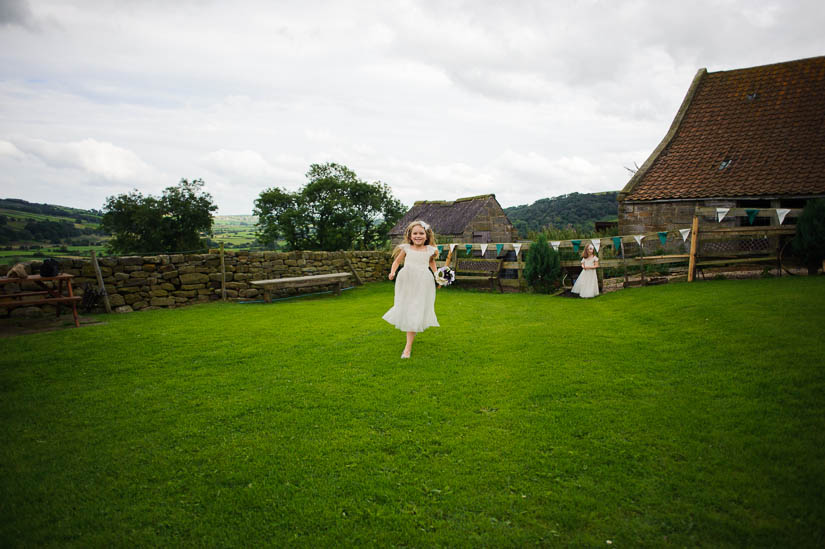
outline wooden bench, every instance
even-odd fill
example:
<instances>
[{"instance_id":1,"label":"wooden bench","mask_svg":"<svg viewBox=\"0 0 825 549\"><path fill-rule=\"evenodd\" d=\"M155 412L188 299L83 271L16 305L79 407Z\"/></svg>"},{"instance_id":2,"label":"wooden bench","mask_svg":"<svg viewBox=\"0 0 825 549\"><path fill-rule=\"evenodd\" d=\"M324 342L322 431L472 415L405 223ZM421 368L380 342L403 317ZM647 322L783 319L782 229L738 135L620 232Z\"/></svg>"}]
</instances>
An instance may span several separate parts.
<instances>
[{"instance_id":1,"label":"wooden bench","mask_svg":"<svg viewBox=\"0 0 825 549\"><path fill-rule=\"evenodd\" d=\"M71 304L75 326L79 327L77 312L77 304L82 300L82 296L74 296L71 281L73 275L65 274L60 274L53 277L42 277L38 275L31 275L26 278L0 278L0 286L5 287L9 285L20 286L21 290L24 283L33 283L45 289L39 291L17 291L9 293L0 293L0 307L10 309L24 306L55 305L57 316L60 316L60 305L65 304ZM57 287L50 287L45 284L47 282L53 282ZM29 297L37 297L34 299L24 299ZM65 290L69 295L62 295Z\"/></svg>"},{"instance_id":2,"label":"wooden bench","mask_svg":"<svg viewBox=\"0 0 825 549\"><path fill-rule=\"evenodd\" d=\"M491 291L495 289L495 284L498 283L499 292L504 292L500 280L500 274L503 262L503 259L461 258L458 258L456 262L455 269L455 280L489 280L491 285Z\"/></svg>"},{"instance_id":3,"label":"wooden bench","mask_svg":"<svg viewBox=\"0 0 825 549\"><path fill-rule=\"evenodd\" d=\"M353 275L349 273L340 272L328 274L304 276L265 280L251 281L252 285L263 288L265 301L271 304L271 291L280 288L299 288L303 287L332 285L335 296L340 295L342 283Z\"/></svg>"}]
</instances>

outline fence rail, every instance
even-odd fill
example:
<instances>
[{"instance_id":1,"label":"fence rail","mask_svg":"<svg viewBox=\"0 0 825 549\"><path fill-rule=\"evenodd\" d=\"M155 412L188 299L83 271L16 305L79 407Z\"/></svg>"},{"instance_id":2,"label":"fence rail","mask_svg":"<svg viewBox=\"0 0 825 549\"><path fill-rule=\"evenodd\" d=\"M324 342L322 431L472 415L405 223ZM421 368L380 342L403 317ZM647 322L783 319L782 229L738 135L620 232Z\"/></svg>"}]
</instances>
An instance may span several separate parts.
<instances>
[{"instance_id":1,"label":"fence rail","mask_svg":"<svg viewBox=\"0 0 825 549\"><path fill-rule=\"evenodd\" d=\"M720 209L709 207L700 207L695 210L689 236L682 236L679 230L644 234L598 238L602 249L610 249L617 257L600 259L599 278L603 279L603 269L608 268L622 269L626 285L630 284L629 271L639 271L641 285L647 284L646 267L653 265L687 265L687 280L692 282L697 271L705 267L773 263L781 270L781 250L787 238L796 234L796 225L782 225L785 220L800 217L802 209L774 209L728 208L720 218ZM503 252L516 251L516 261L503 261L502 270L516 270L517 278L501 279L502 284L509 287L524 288L526 284L523 273L527 253L532 242L516 243L489 243L485 245L477 243L455 243L455 253L474 253L486 250L485 258L494 253L498 258ZM678 253L646 255L644 250L647 243L672 234L680 235L669 241L673 245L685 246L690 238L690 253ZM567 250L589 244L591 239L584 238L572 240L554 241L554 248ZM721 220L752 223L758 218L771 220L771 225L746 226L742 225L732 227L718 226ZM561 267L572 271L580 268L580 260L561 260ZM439 260L437 266L444 266L445 260ZM667 248L663 241L661 248Z\"/></svg>"}]
</instances>

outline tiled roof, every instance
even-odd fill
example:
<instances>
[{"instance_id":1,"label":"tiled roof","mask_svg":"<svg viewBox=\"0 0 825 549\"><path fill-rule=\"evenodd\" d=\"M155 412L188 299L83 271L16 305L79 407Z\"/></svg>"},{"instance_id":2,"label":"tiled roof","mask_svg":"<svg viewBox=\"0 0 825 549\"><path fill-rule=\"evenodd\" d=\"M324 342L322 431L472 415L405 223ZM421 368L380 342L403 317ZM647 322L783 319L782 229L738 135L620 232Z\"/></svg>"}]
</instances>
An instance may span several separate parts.
<instances>
[{"instance_id":1,"label":"tiled roof","mask_svg":"<svg viewBox=\"0 0 825 549\"><path fill-rule=\"evenodd\" d=\"M473 197L463 198L452 201L418 201L412 207L390 232L391 235L399 235L403 233L409 223L415 220L422 220L430 224L436 234L446 235L463 233L468 224L475 218L489 200L495 200L495 195L490 194Z\"/></svg>"},{"instance_id":2,"label":"tiled roof","mask_svg":"<svg viewBox=\"0 0 825 549\"><path fill-rule=\"evenodd\" d=\"M736 70L709 73L703 70L699 72L668 135L620 194L620 200L647 200L699 198L778 197L825 195L825 56L782 63Z\"/></svg>"}]
</instances>

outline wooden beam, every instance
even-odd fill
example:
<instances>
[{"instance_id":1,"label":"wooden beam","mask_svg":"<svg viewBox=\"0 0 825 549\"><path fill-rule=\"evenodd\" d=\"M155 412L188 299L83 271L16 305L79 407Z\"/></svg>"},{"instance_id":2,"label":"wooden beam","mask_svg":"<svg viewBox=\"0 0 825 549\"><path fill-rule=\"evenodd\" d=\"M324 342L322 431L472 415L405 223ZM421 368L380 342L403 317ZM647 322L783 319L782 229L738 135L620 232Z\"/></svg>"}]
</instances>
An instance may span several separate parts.
<instances>
[{"instance_id":1,"label":"wooden beam","mask_svg":"<svg viewBox=\"0 0 825 549\"><path fill-rule=\"evenodd\" d=\"M91 250L91 257L97 280L103 300L105 309L107 313L112 313L112 311L110 303L102 276L101 270L98 263L96 255L95 250Z\"/></svg>"},{"instance_id":2,"label":"wooden beam","mask_svg":"<svg viewBox=\"0 0 825 549\"><path fill-rule=\"evenodd\" d=\"M695 214L692 221L691 236L691 242L689 258L688 275L688 282L692 282L694 280L694 276L696 264L696 254L698 245L699 235L698 226L699 228L699 217Z\"/></svg>"}]
</instances>

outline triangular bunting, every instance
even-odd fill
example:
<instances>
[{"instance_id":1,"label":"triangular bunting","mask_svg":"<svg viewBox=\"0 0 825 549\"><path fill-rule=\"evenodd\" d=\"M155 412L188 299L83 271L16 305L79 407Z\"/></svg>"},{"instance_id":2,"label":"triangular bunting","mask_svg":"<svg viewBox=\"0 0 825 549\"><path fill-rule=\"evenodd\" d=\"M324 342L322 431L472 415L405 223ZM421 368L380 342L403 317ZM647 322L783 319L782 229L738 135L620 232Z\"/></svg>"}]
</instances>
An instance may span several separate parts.
<instances>
[{"instance_id":1,"label":"triangular bunting","mask_svg":"<svg viewBox=\"0 0 825 549\"><path fill-rule=\"evenodd\" d=\"M683 239L683 242L685 242L691 230L692 229L680 229L679 231Z\"/></svg>"},{"instance_id":2,"label":"triangular bunting","mask_svg":"<svg viewBox=\"0 0 825 549\"><path fill-rule=\"evenodd\" d=\"M496 244L496 257L498 257L501 255L503 248L503 244Z\"/></svg>"},{"instance_id":3,"label":"triangular bunting","mask_svg":"<svg viewBox=\"0 0 825 549\"><path fill-rule=\"evenodd\" d=\"M550 243L554 250L557 251L558 251L560 243L560 241L551 241Z\"/></svg>"},{"instance_id":4,"label":"triangular bunting","mask_svg":"<svg viewBox=\"0 0 825 549\"><path fill-rule=\"evenodd\" d=\"M472 244L465 244L466 253L469 255L471 254L473 246Z\"/></svg>"},{"instance_id":5,"label":"triangular bunting","mask_svg":"<svg viewBox=\"0 0 825 549\"><path fill-rule=\"evenodd\" d=\"M452 243L449 246L450 253L452 253L454 249L457 245L458 244Z\"/></svg>"},{"instance_id":6,"label":"triangular bunting","mask_svg":"<svg viewBox=\"0 0 825 549\"><path fill-rule=\"evenodd\" d=\"M637 243L637 244L641 246L641 242L645 237L645 235L633 235L633 237Z\"/></svg>"},{"instance_id":7,"label":"triangular bunting","mask_svg":"<svg viewBox=\"0 0 825 549\"><path fill-rule=\"evenodd\" d=\"M730 208L721 208L717 207L716 210L717 216L717 222L721 222L727 214L729 212Z\"/></svg>"},{"instance_id":8,"label":"triangular bunting","mask_svg":"<svg viewBox=\"0 0 825 549\"><path fill-rule=\"evenodd\" d=\"M666 244L668 231L659 231L657 234L662 245L665 246Z\"/></svg>"},{"instance_id":9,"label":"triangular bunting","mask_svg":"<svg viewBox=\"0 0 825 549\"><path fill-rule=\"evenodd\" d=\"M522 246L523 245L519 243L515 243L514 242L513 247L515 251L517 259L518 257L518 255Z\"/></svg>"},{"instance_id":10,"label":"triangular bunting","mask_svg":"<svg viewBox=\"0 0 825 549\"><path fill-rule=\"evenodd\" d=\"M596 252L598 253L600 248L600 239L591 239L591 243L592 243Z\"/></svg>"},{"instance_id":11,"label":"triangular bunting","mask_svg":"<svg viewBox=\"0 0 825 549\"><path fill-rule=\"evenodd\" d=\"M488 249L488 244L481 244L481 257L484 257L486 253L487 247Z\"/></svg>"},{"instance_id":12,"label":"triangular bunting","mask_svg":"<svg viewBox=\"0 0 825 549\"><path fill-rule=\"evenodd\" d=\"M776 211L780 226L782 224L786 216L789 212L791 210L782 208L777 208Z\"/></svg>"},{"instance_id":13,"label":"triangular bunting","mask_svg":"<svg viewBox=\"0 0 825 549\"><path fill-rule=\"evenodd\" d=\"M745 211L747 215L748 219L750 225L753 225L755 218L759 211L759 209L746 209Z\"/></svg>"},{"instance_id":14,"label":"triangular bunting","mask_svg":"<svg viewBox=\"0 0 825 549\"><path fill-rule=\"evenodd\" d=\"M439 255L443 252L444 246L442 245L437 245L438 250L439 254Z\"/></svg>"},{"instance_id":15,"label":"triangular bunting","mask_svg":"<svg viewBox=\"0 0 825 549\"><path fill-rule=\"evenodd\" d=\"M622 242L622 237L620 236L614 236L616 237L612 237L613 247L614 247L614 251L620 251Z\"/></svg>"},{"instance_id":16,"label":"triangular bunting","mask_svg":"<svg viewBox=\"0 0 825 549\"><path fill-rule=\"evenodd\" d=\"M579 247L581 243L581 240L571 240L574 250L575 253L578 253Z\"/></svg>"}]
</instances>

